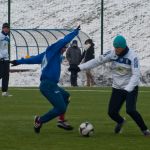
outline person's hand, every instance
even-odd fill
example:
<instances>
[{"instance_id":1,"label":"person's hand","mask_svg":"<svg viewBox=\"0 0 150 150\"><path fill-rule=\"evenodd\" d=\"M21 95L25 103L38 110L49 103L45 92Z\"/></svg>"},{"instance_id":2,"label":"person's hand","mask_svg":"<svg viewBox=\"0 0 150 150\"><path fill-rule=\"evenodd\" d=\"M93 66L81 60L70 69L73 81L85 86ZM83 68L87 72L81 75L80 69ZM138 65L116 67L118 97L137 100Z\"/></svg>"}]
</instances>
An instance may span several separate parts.
<instances>
[{"instance_id":1,"label":"person's hand","mask_svg":"<svg viewBox=\"0 0 150 150\"><path fill-rule=\"evenodd\" d=\"M73 70L79 72L81 71L79 67L77 65L73 65L69 67L68 70L68 71L72 71Z\"/></svg>"},{"instance_id":2,"label":"person's hand","mask_svg":"<svg viewBox=\"0 0 150 150\"><path fill-rule=\"evenodd\" d=\"M76 65L75 66L74 65L72 69L78 72L80 72L81 71L79 67Z\"/></svg>"},{"instance_id":3,"label":"person's hand","mask_svg":"<svg viewBox=\"0 0 150 150\"><path fill-rule=\"evenodd\" d=\"M79 24L77 27L78 30L81 30L81 26Z\"/></svg>"},{"instance_id":4,"label":"person's hand","mask_svg":"<svg viewBox=\"0 0 150 150\"><path fill-rule=\"evenodd\" d=\"M76 70L78 72L80 72L81 71L79 67L77 65Z\"/></svg>"},{"instance_id":5,"label":"person's hand","mask_svg":"<svg viewBox=\"0 0 150 150\"><path fill-rule=\"evenodd\" d=\"M16 60L13 60L9 62L13 65L10 66L15 66L19 65Z\"/></svg>"}]
</instances>

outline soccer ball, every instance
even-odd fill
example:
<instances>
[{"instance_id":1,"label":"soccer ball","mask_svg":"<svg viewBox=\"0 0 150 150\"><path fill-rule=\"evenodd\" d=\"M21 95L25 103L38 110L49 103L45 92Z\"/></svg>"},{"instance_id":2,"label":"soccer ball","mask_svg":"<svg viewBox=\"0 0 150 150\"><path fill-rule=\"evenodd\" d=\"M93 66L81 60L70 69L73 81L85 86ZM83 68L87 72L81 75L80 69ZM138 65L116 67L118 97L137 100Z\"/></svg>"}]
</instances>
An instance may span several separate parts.
<instances>
[{"instance_id":1,"label":"soccer ball","mask_svg":"<svg viewBox=\"0 0 150 150\"><path fill-rule=\"evenodd\" d=\"M94 128L92 124L88 122L84 122L82 123L81 123L79 127L79 131L80 135L87 137L91 136L91 134L92 136L94 132Z\"/></svg>"}]
</instances>

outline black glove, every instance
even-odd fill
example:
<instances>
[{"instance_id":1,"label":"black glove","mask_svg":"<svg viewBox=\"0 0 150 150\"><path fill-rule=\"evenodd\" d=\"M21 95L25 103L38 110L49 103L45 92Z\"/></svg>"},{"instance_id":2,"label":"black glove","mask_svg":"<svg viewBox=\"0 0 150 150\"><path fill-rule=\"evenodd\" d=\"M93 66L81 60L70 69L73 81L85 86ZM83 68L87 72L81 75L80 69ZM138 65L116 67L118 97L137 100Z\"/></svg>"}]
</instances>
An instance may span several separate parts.
<instances>
[{"instance_id":1,"label":"black glove","mask_svg":"<svg viewBox=\"0 0 150 150\"><path fill-rule=\"evenodd\" d=\"M79 67L77 65L76 71L79 72L81 71Z\"/></svg>"},{"instance_id":2,"label":"black glove","mask_svg":"<svg viewBox=\"0 0 150 150\"><path fill-rule=\"evenodd\" d=\"M16 60L13 60L9 62L13 65L10 66L15 66L19 65Z\"/></svg>"},{"instance_id":3,"label":"black glove","mask_svg":"<svg viewBox=\"0 0 150 150\"><path fill-rule=\"evenodd\" d=\"M73 70L79 72L80 72L80 68L76 65L70 65L70 68L69 66L68 71L72 71Z\"/></svg>"},{"instance_id":4,"label":"black glove","mask_svg":"<svg viewBox=\"0 0 150 150\"><path fill-rule=\"evenodd\" d=\"M81 26L80 25L76 27L78 28L76 29L81 30Z\"/></svg>"}]
</instances>

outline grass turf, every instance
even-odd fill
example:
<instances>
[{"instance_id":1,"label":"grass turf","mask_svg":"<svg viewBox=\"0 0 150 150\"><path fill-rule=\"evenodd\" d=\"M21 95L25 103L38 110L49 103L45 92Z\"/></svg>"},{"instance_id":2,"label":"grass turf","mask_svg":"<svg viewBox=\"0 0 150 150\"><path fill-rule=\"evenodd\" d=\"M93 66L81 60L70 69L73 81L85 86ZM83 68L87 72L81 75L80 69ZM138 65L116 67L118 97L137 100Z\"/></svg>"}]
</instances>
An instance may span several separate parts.
<instances>
[{"instance_id":1,"label":"grass turf","mask_svg":"<svg viewBox=\"0 0 150 150\"><path fill-rule=\"evenodd\" d=\"M71 123L75 128L73 131L65 131L56 127L56 118L43 126L40 134L36 135L33 131L33 118L35 114L40 115L44 113L49 110L52 106L48 102L40 93L36 88L11 88L9 93L13 94L13 97L0 97L0 150L99 150L148 150L150 147L150 137L144 137L141 133L138 128L133 121L125 112L125 107L121 110L121 114L126 117L127 121L122 134L116 135L112 132L115 124L107 115L107 108L108 102L111 92L111 88L66 88L71 94L71 102L68 109L67 117ZM141 88L139 94L137 107L147 124L150 128L150 109L149 111L150 103L150 88ZM78 128L80 124L85 121L90 121L94 126L95 132L93 136L88 138L80 136L78 132Z\"/></svg>"}]
</instances>

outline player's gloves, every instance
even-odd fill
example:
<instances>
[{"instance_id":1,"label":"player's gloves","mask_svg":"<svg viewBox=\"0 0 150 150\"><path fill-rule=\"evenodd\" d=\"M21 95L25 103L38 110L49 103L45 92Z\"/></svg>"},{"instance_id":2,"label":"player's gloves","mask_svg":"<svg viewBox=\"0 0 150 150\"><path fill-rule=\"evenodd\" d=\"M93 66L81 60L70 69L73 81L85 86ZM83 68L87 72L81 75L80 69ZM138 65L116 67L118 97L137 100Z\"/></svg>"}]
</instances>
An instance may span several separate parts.
<instances>
[{"instance_id":1,"label":"player's gloves","mask_svg":"<svg viewBox=\"0 0 150 150\"><path fill-rule=\"evenodd\" d=\"M79 72L80 72L80 68L76 65L71 65L68 69L68 71L72 71L73 70Z\"/></svg>"},{"instance_id":2,"label":"player's gloves","mask_svg":"<svg viewBox=\"0 0 150 150\"><path fill-rule=\"evenodd\" d=\"M79 72L81 71L79 67L77 65L76 71Z\"/></svg>"},{"instance_id":3,"label":"player's gloves","mask_svg":"<svg viewBox=\"0 0 150 150\"><path fill-rule=\"evenodd\" d=\"M78 30L81 30L81 26L79 24L77 27Z\"/></svg>"},{"instance_id":4,"label":"player's gloves","mask_svg":"<svg viewBox=\"0 0 150 150\"><path fill-rule=\"evenodd\" d=\"M9 62L13 65L10 66L15 66L19 65L16 60L13 60Z\"/></svg>"}]
</instances>

